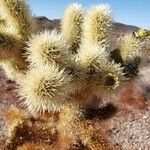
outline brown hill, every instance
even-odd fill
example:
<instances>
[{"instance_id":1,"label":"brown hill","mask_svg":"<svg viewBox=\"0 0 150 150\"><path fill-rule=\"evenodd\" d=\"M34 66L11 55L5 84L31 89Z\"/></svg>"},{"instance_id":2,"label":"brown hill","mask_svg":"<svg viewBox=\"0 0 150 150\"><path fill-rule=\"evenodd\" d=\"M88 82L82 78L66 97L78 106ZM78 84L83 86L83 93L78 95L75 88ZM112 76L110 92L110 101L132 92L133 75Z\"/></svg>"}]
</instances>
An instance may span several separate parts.
<instances>
[{"instance_id":1,"label":"brown hill","mask_svg":"<svg viewBox=\"0 0 150 150\"><path fill-rule=\"evenodd\" d=\"M48 18L41 16L39 17L35 17L35 21L37 25L38 31L41 30L46 29L50 30L55 29L59 29L60 25L60 19L50 20ZM136 32L139 28L135 26L130 25L126 25L121 23L114 22L113 25L113 29L114 33L122 34L127 33L129 33Z\"/></svg>"},{"instance_id":2,"label":"brown hill","mask_svg":"<svg viewBox=\"0 0 150 150\"><path fill-rule=\"evenodd\" d=\"M55 29L59 29L60 25L60 20L58 19L53 20L49 20L48 18L41 16L42 17L37 17L33 18L35 19L35 22L37 26L37 31L40 31L45 29L50 30Z\"/></svg>"}]
</instances>

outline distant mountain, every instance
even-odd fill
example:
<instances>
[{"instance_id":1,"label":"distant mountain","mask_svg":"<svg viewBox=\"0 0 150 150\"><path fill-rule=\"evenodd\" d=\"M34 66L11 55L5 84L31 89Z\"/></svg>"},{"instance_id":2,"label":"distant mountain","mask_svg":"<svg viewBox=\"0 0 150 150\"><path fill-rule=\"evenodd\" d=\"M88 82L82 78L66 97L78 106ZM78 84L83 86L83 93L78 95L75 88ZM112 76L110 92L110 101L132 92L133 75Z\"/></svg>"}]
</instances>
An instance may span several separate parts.
<instances>
[{"instance_id":1,"label":"distant mountain","mask_svg":"<svg viewBox=\"0 0 150 150\"><path fill-rule=\"evenodd\" d=\"M135 26L131 25L127 25L122 23L118 23L114 22L113 25L113 29L118 31L119 32L136 32L139 28Z\"/></svg>"},{"instance_id":2,"label":"distant mountain","mask_svg":"<svg viewBox=\"0 0 150 150\"><path fill-rule=\"evenodd\" d=\"M37 30L40 31L45 29L50 30L55 29L59 29L60 25L60 20L58 19L53 20L49 20L48 18L41 16L42 17L37 17L33 18L35 19L35 22L37 26Z\"/></svg>"},{"instance_id":3,"label":"distant mountain","mask_svg":"<svg viewBox=\"0 0 150 150\"><path fill-rule=\"evenodd\" d=\"M123 36L128 33L132 33L138 31L139 27L134 26L132 25L128 25L121 23L113 22L112 30L112 34L111 37L112 35L111 41L112 39L112 46L115 48L117 48L119 44L118 39L119 37ZM46 29L47 30L51 30L56 29L60 30L60 19L49 20L49 19L43 16L39 16L41 17L36 17L34 18L37 28L36 32L38 32ZM146 43L145 41L145 49L150 49L150 41L149 39Z\"/></svg>"},{"instance_id":4,"label":"distant mountain","mask_svg":"<svg viewBox=\"0 0 150 150\"><path fill-rule=\"evenodd\" d=\"M60 19L50 20L47 18L42 16L40 17L35 17L35 21L37 25L37 30L40 31L44 29L52 30L53 29L59 29L60 27ZM114 33L112 34L119 36L117 35L128 33L136 32L139 28L135 26L122 24L123 23L118 23L114 22L113 25L113 29Z\"/></svg>"}]
</instances>

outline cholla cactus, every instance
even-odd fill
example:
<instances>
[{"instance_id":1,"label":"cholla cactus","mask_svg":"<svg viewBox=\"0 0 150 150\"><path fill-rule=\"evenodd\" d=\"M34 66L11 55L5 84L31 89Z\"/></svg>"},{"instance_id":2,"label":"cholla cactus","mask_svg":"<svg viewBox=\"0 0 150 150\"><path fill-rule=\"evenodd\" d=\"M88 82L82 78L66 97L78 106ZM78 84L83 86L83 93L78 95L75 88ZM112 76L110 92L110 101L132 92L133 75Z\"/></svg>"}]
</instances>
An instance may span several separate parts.
<instances>
[{"instance_id":1,"label":"cholla cactus","mask_svg":"<svg viewBox=\"0 0 150 150\"><path fill-rule=\"evenodd\" d=\"M138 33L137 37L143 40L144 39L148 37L149 35L150 37L150 33L144 29L142 29L142 28L138 30L137 35Z\"/></svg>"},{"instance_id":2,"label":"cholla cactus","mask_svg":"<svg viewBox=\"0 0 150 150\"><path fill-rule=\"evenodd\" d=\"M5 68L6 73L9 78L13 79L17 79L23 75L25 70L27 70L27 63L23 54L25 50L25 43L33 31L33 26L34 24L30 15L30 12L27 6L27 5L26 1L22 0L12 0L14 1L8 0L0 0L0 8L1 6L0 12L2 15L2 20L4 20L5 21L0 21L0 60L2 63L3 68Z\"/></svg>"},{"instance_id":3,"label":"cholla cactus","mask_svg":"<svg viewBox=\"0 0 150 150\"><path fill-rule=\"evenodd\" d=\"M104 42L105 44L104 46L106 46L106 43L109 41L109 36L111 29L112 20L110 7L108 5L102 4L104 5L94 6L90 7L85 16L83 26L83 40L82 44L87 45L96 44L94 43L102 45Z\"/></svg>"},{"instance_id":4,"label":"cholla cactus","mask_svg":"<svg viewBox=\"0 0 150 150\"><path fill-rule=\"evenodd\" d=\"M72 5L66 9L65 14L64 12L64 16L62 20L62 31L64 39L64 40L68 42L70 46L70 50L73 52L77 52L76 51L79 47L79 45L81 41L82 29L83 15L83 11L81 10L81 6L77 4L74 4Z\"/></svg>"},{"instance_id":5,"label":"cholla cactus","mask_svg":"<svg viewBox=\"0 0 150 150\"><path fill-rule=\"evenodd\" d=\"M23 145L18 147L17 150L43 150L41 149L45 150L49 150L53 148L49 147L46 145L35 143L28 142L28 143L23 144Z\"/></svg>"},{"instance_id":6,"label":"cholla cactus","mask_svg":"<svg viewBox=\"0 0 150 150\"><path fill-rule=\"evenodd\" d=\"M51 149L52 146L56 143L58 136L58 134L54 125L53 119L49 116L48 120L45 121L42 117L39 119L38 120L38 125L37 123L37 119L36 119L29 115L24 111L14 107L11 107L6 113L5 111L4 117L6 124L7 122L8 130L8 139L6 145L7 143L7 148L10 150L18 149L25 150L30 148L31 149L34 147L41 148L43 145L43 148Z\"/></svg>"},{"instance_id":7,"label":"cholla cactus","mask_svg":"<svg viewBox=\"0 0 150 150\"><path fill-rule=\"evenodd\" d=\"M142 44L140 40L138 39L137 39L131 35L127 35L121 40L123 40L120 47L120 51L122 58L125 64L126 62L127 64L133 61L134 61L134 59L141 56L141 52Z\"/></svg>"},{"instance_id":8,"label":"cholla cactus","mask_svg":"<svg viewBox=\"0 0 150 150\"><path fill-rule=\"evenodd\" d=\"M119 90L122 84L126 81L126 77L130 73L128 65L133 65L140 56L141 43L130 36L126 36L118 53L120 55L115 55L115 51L110 55L113 50L109 50L109 43L112 20L110 8L106 5L92 6L85 12L83 12L80 5L74 4L68 7L65 12L61 25L61 33L54 31L50 32L46 31L36 34L31 35L34 31L32 17L25 1L23 0L0 0L1 11L6 19L6 26L2 21L1 29L5 25L6 31L0 30L0 58L3 68L8 76L16 80L19 85L18 91L22 99L23 103L31 113L53 113L57 111L59 112L59 120L56 125L58 132L68 136L73 141L81 141L88 149L95 150L111 150L113 149L108 141L102 136L96 133L96 131L85 118L87 107L94 101L95 98L102 100L104 94L114 92ZM24 130L28 133L33 133L31 137L35 137L35 130L30 128L32 126L26 124L26 118L16 123L15 128L17 127L20 131ZM28 143L30 138L27 141L26 137L21 137L23 138L22 142L17 145L21 146L17 149L27 149L27 147L36 147L37 139L33 138L35 141ZM41 130L41 133L37 128L37 134L40 135L43 144L50 144L49 142L45 143L42 135L45 135L48 140L52 137L47 138L47 132L50 136L54 135L52 134L49 126L45 125L46 129ZM34 126L30 118L29 120L34 128ZM10 143L14 143L12 139ZM16 134L13 134L13 139ZM139 63L136 68L137 71ZM106 102L107 101L103 101L102 104ZM15 145L17 146L16 140Z\"/></svg>"}]
</instances>

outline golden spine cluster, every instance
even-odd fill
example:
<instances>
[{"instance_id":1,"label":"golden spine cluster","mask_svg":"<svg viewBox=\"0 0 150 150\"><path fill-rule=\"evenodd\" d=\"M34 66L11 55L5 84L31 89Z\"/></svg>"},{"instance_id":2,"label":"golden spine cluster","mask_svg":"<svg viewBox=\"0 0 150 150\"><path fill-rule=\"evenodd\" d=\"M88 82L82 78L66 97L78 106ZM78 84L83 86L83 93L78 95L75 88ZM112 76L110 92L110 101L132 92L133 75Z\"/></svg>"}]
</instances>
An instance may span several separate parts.
<instances>
[{"instance_id":1,"label":"golden spine cluster","mask_svg":"<svg viewBox=\"0 0 150 150\"><path fill-rule=\"evenodd\" d=\"M101 4L103 5L99 5L91 6L87 12L84 18L83 29L83 39L82 44L85 45L89 45L97 43L101 45L106 44L103 46L107 46L106 45L109 40L109 33L110 35L112 21L111 12L109 5Z\"/></svg>"},{"instance_id":2,"label":"golden spine cluster","mask_svg":"<svg viewBox=\"0 0 150 150\"><path fill-rule=\"evenodd\" d=\"M25 60L25 46L28 39L33 32L34 21L33 20L30 13L27 2L24 0L0 0L0 10L2 17L0 18L2 18L0 22L1 23L0 28L0 63L2 64L2 68L6 71L6 75L13 80L17 80L20 75L22 76L27 69L27 63Z\"/></svg>"},{"instance_id":3,"label":"golden spine cluster","mask_svg":"<svg viewBox=\"0 0 150 150\"><path fill-rule=\"evenodd\" d=\"M133 35L128 34L130 35L125 35L122 39L122 41L120 47L120 51L122 58L125 63L129 63L134 61L135 58L140 57L141 57L141 51L143 44L140 39L137 38L132 36Z\"/></svg>"},{"instance_id":4,"label":"golden spine cluster","mask_svg":"<svg viewBox=\"0 0 150 150\"><path fill-rule=\"evenodd\" d=\"M70 46L70 50L74 53L76 53L81 41L82 31L83 14L83 11L81 9L81 5L75 4L73 4L69 6L65 11L64 16L62 20L62 27L61 25L62 29L63 38L68 42Z\"/></svg>"},{"instance_id":5,"label":"golden spine cluster","mask_svg":"<svg viewBox=\"0 0 150 150\"><path fill-rule=\"evenodd\" d=\"M101 133L97 131L97 129L91 125L87 123L82 122L80 123L79 124L80 132L80 136L83 143L85 145L91 150L114 150L114 149L110 143L110 141L109 140L105 138L105 136L101 134Z\"/></svg>"},{"instance_id":6,"label":"golden spine cluster","mask_svg":"<svg viewBox=\"0 0 150 150\"><path fill-rule=\"evenodd\" d=\"M3 17L7 18L6 19L8 29L9 28L11 28L13 34L22 40L26 40L28 37L32 32L32 24L33 22L30 14L30 10L28 8L27 2L24 0L0 0L0 6L2 11Z\"/></svg>"},{"instance_id":7,"label":"golden spine cluster","mask_svg":"<svg viewBox=\"0 0 150 150\"><path fill-rule=\"evenodd\" d=\"M42 117L38 120L37 120L23 110L21 110L15 107L11 107L4 115L4 119L8 128L7 129L8 135L8 139L6 143L7 149L12 150L16 149L19 150L34 150L34 148L46 148L46 150L47 150L51 149L53 145L57 142L58 138L58 134L55 127L54 127L53 123L51 123L42 118ZM53 122L50 118L49 116L48 120Z\"/></svg>"},{"instance_id":8,"label":"golden spine cluster","mask_svg":"<svg viewBox=\"0 0 150 150\"><path fill-rule=\"evenodd\" d=\"M63 68L61 71L59 67L55 64L51 65L43 67L44 68L34 68L28 72L26 74L24 78L19 81L21 85L20 88L19 92L23 99L24 98L25 98L25 102L24 103L30 111L42 112L49 111L55 111L60 109L65 101L66 101L69 94L74 90L71 85L72 79Z\"/></svg>"}]
</instances>

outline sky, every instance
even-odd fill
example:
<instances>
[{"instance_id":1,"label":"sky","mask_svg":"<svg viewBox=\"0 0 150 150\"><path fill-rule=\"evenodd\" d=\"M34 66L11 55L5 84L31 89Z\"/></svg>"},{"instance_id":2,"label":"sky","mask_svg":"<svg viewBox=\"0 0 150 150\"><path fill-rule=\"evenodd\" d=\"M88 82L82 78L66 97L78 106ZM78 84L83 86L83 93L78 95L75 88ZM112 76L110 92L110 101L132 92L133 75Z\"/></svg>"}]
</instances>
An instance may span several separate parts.
<instances>
[{"instance_id":1,"label":"sky","mask_svg":"<svg viewBox=\"0 0 150 150\"><path fill-rule=\"evenodd\" d=\"M150 0L28 0L29 2L30 8L33 14L37 16L44 16L50 19L55 19L62 18L64 9L70 4L73 3L77 3L82 4L83 9L85 9L94 4L96 4L105 3L110 5L113 13L113 17L116 22L125 23L123 24L134 25L143 28L150 29Z\"/></svg>"}]
</instances>

